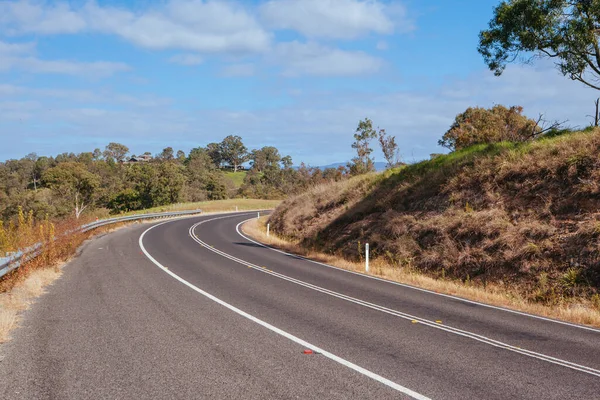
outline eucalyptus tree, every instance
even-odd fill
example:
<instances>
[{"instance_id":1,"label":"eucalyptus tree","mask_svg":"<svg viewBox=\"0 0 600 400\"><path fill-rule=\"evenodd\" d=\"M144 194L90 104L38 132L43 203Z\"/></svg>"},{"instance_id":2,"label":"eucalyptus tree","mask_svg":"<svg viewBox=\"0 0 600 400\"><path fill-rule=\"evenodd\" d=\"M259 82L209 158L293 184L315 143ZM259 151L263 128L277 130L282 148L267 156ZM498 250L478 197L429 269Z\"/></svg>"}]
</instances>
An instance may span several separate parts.
<instances>
[{"instance_id":1,"label":"eucalyptus tree","mask_svg":"<svg viewBox=\"0 0 600 400\"><path fill-rule=\"evenodd\" d=\"M538 58L547 58L553 61L560 72L571 79L581 82L592 88L600 90L600 47L599 43L600 27L600 0L503 0L494 9L488 29L480 32L478 50L491 70L498 76L502 74L507 64L517 61L530 62Z\"/></svg>"}]
</instances>

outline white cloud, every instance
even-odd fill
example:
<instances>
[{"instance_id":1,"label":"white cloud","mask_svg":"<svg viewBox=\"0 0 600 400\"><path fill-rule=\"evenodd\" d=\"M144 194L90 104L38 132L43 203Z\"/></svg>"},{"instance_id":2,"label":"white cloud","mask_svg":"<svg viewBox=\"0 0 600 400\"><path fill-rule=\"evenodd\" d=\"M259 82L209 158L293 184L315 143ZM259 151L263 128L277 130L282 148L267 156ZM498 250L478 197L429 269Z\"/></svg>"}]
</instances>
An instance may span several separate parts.
<instances>
[{"instance_id":1,"label":"white cloud","mask_svg":"<svg viewBox=\"0 0 600 400\"><path fill-rule=\"evenodd\" d=\"M172 99L152 95L136 96L115 93L106 89L96 90L56 89L58 88L37 88L7 84L0 84L0 99L14 99L16 95L20 98L31 98L49 103L56 103L56 101L66 101L75 102L79 104L89 103L110 106L118 105L139 108L163 108L172 105Z\"/></svg>"},{"instance_id":2,"label":"white cloud","mask_svg":"<svg viewBox=\"0 0 600 400\"><path fill-rule=\"evenodd\" d=\"M52 34L67 33L74 33L82 31L86 25L84 18L76 12L72 10L67 3L59 3L55 5L29 1L0 1L0 25L4 25L4 30L11 34L26 33Z\"/></svg>"},{"instance_id":3,"label":"white cloud","mask_svg":"<svg viewBox=\"0 0 600 400\"><path fill-rule=\"evenodd\" d=\"M292 77L303 75L326 76L348 76L370 74L378 71L383 64L382 60L359 51L345 51L340 49L330 48L314 43L287 42L278 44L275 50L275 56L277 61L283 65L283 75Z\"/></svg>"},{"instance_id":4,"label":"white cloud","mask_svg":"<svg viewBox=\"0 0 600 400\"><path fill-rule=\"evenodd\" d=\"M220 76L251 76L256 73L255 66L243 62L243 57L252 54L260 54L267 61L283 66L283 76L354 76L378 72L384 63L381 59L360 51L348 51L311 42L303 44L297 42L272 44L272 35L263 28L249 10L245 9L241 1L171 0L133 10L119 7L98 4L93 0L84 4L24 0L18 1L0 1L0 33L24 34L99 33L117 36L139 47L157 50L183 50L170 58L169 62L189 66L202 64L209 54L222 54L226 60L236 64L223 66ZM257 6L267 19L271 17L292 29L298 29L308 36L336 38L352 38L370 33L391 33L395 30L409 29L411 25L405 21L404 8L401 4L368 0L276 0ZM128 68L122 63L76 63L72 61L43 61L32 57L26 58L18 57L0 60L0 69L22 68L29 72L83 75L82 66L90 66L88 73L105 77ZM26 55L26 45L0 43L0 54L15 56L19 51ZM286 18L278 18L280 12Z\"/></svg>"},{"instance_id":5,"label":"white cloud","mask_svg":"<svg viewBox=\"0 0 600 400\"><path fill-rule=\"evenodd\" d=\"M271 37L243 7L232 2L219 2L203 0L171 0L143 11L135 12L121 8L97 5L93 0L78 8L65 2L54 5L44 2L22 1L0 1L0 31L10 34L36 33L41 34L60 34L84 32L97 32L116 35L138 46L153 49L179 49L210 53L232 53L239 54L263 52L269 48Z\"/></svg>"},{"instance_id":6,"label":"white cloud","mask_svg":"<svg viewBox=\"0 0 600 400\"><path fill-rule=\"evenodd\" d=\"M51 74L58 74L79 76L91 78L101 78L110 76L116 73L131 70L127 64L116 62L96 61L98 62L79 62L63 60L43 60L33 57L4 57L0 59L0 71L15 70L23 71L32 73Z\"/></svg>"},{"instance_id":7,"label":"white cloud","mask_svg":"<svg viewBox=\"0 0 600 400\"><path fill-rule=\"evenodd\" d=\"M169 60L169 62L182 65L191 66L199 65L203 63L203 59L200 55L187 53L185 54L180 54L173 56Z\"/></svg>"},{"instance_id":8,"label":"white cloud","mask_svg":"<svg viewBox=\"0 0 600 400\"><path fill-rule=\"evenodd\" d=\"M388 49L389 47L387 42L385 41L378 41L376 45L376 49L382 51L384 51Z\"/></svg>"},{"instance_id":9,"label":"white cloud","mask_svg":"<svg viewBox=\"0 0 600 400\"><path fill-rule=\"evenodd\" d=\"M255 65L248 63L243 63L241 64L236 64L228 65L224 67L220 70L220 75L224 77L247 77L255 75Z\"/></svg>"},{"instance_id":10,"label":"white cloud","mask_svg":"<svg viewBox=\"0 0 600 400\"><path fill-rule=\"evenodd\" d=\"M443 87L382 93L364 90L323 92L304 85L301 91L296 90L288 105L274 108L245 110L241 108L223 109L194 108L187 113L165 98L142 98L105 92L75 92L52 89L30 89L4 84L0 85L0 132L11 132L7 147L0 147L0 159L19 156L35 150L39 154L55 154L65 151L88 151L114 140L128 145L135 154L145 151L157 152L168 145L185 150L214 141L219 141L229 132L239 132L249 149L269 144L279 148L282 154L291 154L296 162L305 161L313 165L346 161L352 157L352 134L359 120L367 117L396 137L405 161L419 160L441 150L437 145L438 140L448 128L456 115L470 106L490 107L495 103L524 106L526 115L536 117L538 113L545 113L548 119L569 120L572 125L584 126L591 120L585 116L593 112L593 101L598 93L563 77L554 68L510 65L502 77L496 79L490 71L481 71L463 79L450 79ZM376 152L376 160L383 160L382 155Z\"/></svg>"},{"instance_id":11,"label":"white cloud","mask_svg":"<svg viewBox=\"0 0 600 400\"><path fill-rule=\"evenodd\" d=\"M391 34L395 31L405 32L414 29L412 22L407 18L406 9L400 3L390 4L386 2L371 0L271 0L261 6L261 14L264 20L271 26L277 29L288 29L297 31L307 37L316 38L352 39L367 35L372 32L378 34Z\"/></svg>"},{"instance_id":12,"label":"white cloud","mask_svg":"<svg viewBox=\"0 0 600 400\"><path fill-rule=\"evenodd\" d=\"M0 41L0 71L16 70L33 73L40 73L59 74L83 76L94 78L100 78L110 76L118 72L130 70L129 66L123 63L102 61L92 62L82 62L62 60L45 60L35 57L36 47L35 42L12 43Z\"/></svg>"},{"instance_id":13,"label":"white cloud","mask_svg":"<svg viewBox=\"0 0 600 400\"><path fill-rule=\"evenodd\" d=\"M267 49L270 43L270 37L248 13L241 7L229 2L210 2L199 0L170 0L163 9L149 10L137 14L120 9L90 5L86 6L90 29L110 34L115 34L139 46L154 49L182 49L208 53L250 53L261 52Z\"/></svg>"},{"instance_id":14,"label":"white cloud","mask_svg":"<svg viewBox=\"0 0 600 400\"><path fill-rule=\"evenodd\" d=\"M35 50L36 44L32 42L22 43L11 43L0 41L0 55L5 56L11 56L25 54L32 54Z\"/></svg>"}]
</instances>

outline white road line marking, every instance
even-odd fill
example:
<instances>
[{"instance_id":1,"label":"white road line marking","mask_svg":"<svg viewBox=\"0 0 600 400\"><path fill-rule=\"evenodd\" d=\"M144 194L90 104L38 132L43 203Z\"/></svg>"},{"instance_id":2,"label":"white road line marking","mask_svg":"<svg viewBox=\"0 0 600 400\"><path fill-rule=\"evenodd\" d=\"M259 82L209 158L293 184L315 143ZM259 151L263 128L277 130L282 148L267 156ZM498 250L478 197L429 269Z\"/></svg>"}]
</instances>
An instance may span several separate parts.
<instances>
[{"instance_id":1,"label":"white road line marking","mask_svg":"<svg viewBox=\"0 0 600 400\"><path fill-rule=\"evenodd\" d=\"M405 394L417 400L429 400L429 398L370 371L301 339L249 314L201 289L180 277L162 265L148 253L143 244L143 239L146 233L154 228L163 224L173 222L167 221L153 226L143 232L140 237L138 242L141 249L148 259L163 271L193 290L213 301L246 318L298 344L317 352L326 357L357 372L381 383L397 391ZM225 217L215 218L220 219Z\"/></svg>"},{"instance_id":2,"label":"white road line marking","mask_svg":"<svg viewBox=\"0 0 600 400\"><path fill-rule=\"evenodd\" d=\"M577 328L594 332L600 333L600 329L568 322L545 317L520 311L514 310L508 308L496 306L447 294L437 292L398 282L393 281L378 277L344 269L334 266L309 259L296 254L288 253L265 244L261 243L250 238L241 233L238 227L247 222L253 220L253 218L240 222L236 227L236 231L242 238L267 249L286 255L296 257L311 263L362 277L379 281L439 296L449 298L463 302L478 305L484 307L503 311L545 321Z\"/></svg>"},{"instance_id":3,"label":"white road line marking","mask_svg":"<svg viewBox=\"0 0 600 400\"><path fill-rule=\"evenodd\" d=\"M217 219L209 219L197 223L190 227L189 232L190 237L202 246L211 251L231 260L259 271L316 291L379 311L412 321L416 320L430 327L465 337L496 347L561 366L592 375L600 377L600 370L532 351L515 346L481 335L447 325L441 325L432 321L405 313L352 297L327 289L278 273L264 269L264 268L235 257L213 247L205 243L194 234L194 229L203 224ZM217 218L222 219L227 217Z\"/></svg>"}]
</instances>

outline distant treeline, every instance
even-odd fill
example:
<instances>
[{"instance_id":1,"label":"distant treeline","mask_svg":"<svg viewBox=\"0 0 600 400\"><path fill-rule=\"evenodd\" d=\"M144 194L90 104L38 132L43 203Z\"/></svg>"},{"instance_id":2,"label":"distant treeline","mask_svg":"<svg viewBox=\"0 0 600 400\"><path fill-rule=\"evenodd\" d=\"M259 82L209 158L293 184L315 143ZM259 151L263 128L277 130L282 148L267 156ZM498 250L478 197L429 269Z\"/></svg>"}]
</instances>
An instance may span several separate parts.
<instances>
[{"instance_id":1,"label":"distant treeline","mask_svg":"<svg viewBox=\"0 0 600 400\"><path fill-rule=\"evenodd\" d=\"M239 197L273 199L282 198L292 193L297 193L315 184L343 179L346 173L344 168L320 170L303 165L293 169L291 156L281 156L277 148L269 146L249 151L238 136L228 136L222 142L192 149L188 154L168 147L153 157L149 152L136 156L123 144L111 143L102 151L98 149L78 154L65 153L52 157L40 156L32 153L18 160L9 160L0 164L0 219L13 222L18 216L20 207L27 212L32 212L36 219L64 217L71 215L78 217L83 213L92 210L105 209L112 213L149 208L180 202L189 202ZM243 164L249 162L251 166L246 172L238 172Z\"/></svg>"}]
</instances>

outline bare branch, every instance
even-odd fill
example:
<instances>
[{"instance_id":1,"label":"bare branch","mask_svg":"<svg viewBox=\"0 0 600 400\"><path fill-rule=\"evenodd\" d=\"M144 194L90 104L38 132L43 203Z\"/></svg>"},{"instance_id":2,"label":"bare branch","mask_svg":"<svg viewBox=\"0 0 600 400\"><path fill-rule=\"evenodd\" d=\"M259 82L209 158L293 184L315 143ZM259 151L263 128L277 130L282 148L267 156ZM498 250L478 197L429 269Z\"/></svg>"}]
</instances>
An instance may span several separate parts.
<instances>
[{"instance_id":1,"label":"bare branch","mask_svg":"<svg viewBox=\"0 0 600 400\"><path fill-rule=\"evenodd\" d=\"M543 119L544 115L540 113L537 120L535 121L535 125L532 130L531 137L533 139L547 132L555 129L559 129L566 124L569 120L565 120L561 122L556 120L549 125L547 125L547 121Z\"/></svg>"}]
</instances>

